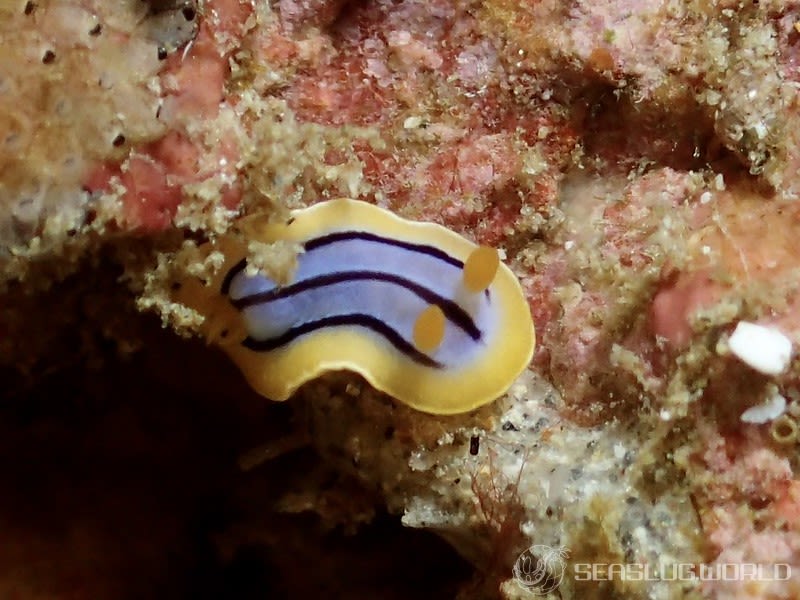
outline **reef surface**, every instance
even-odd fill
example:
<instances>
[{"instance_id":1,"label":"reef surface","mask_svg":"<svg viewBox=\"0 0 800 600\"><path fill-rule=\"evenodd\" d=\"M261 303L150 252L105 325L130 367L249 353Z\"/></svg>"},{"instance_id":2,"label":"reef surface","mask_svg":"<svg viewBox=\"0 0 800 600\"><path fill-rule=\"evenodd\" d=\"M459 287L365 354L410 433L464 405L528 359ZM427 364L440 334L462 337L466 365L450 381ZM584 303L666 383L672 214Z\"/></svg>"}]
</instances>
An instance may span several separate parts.
<instances>
[{"instance_id":1,"label":"reef surface","mask_svg":"<svg viewBox=\"0 0 800 600\"><path fill-rule=\"evenodd\" d=\"M477 242L497 247L522 282L537 327L537 348L530 368L501 400L467 415L433 418L398 405L353 376L339 373L308 384L290 402L292 432L264 431L265 441L284 450L246 455L243 478L270 477L269 463L300 447L313 448L320 468L342 480L323 488L317 479L280 500L284 511L315 513L324 524L357 528L378 510L401 516L404 526L437 532L476 568L462 597L534 597L512 570L519 556L534 544L566 549L560 598L794 598L800 595L800 380L794 349L800 340L800 218L798 82L800 78L800 3L785 1L574 1L208 0L204 2L54 0L0 4L0 361L14 383L5 402L12 412L55 374L153 354L152 320L161 319L169 337L191 336L198 318L169 299L173 277L212 268L196 250L199 243L224 233L244 214L283 219L290 210L339 195L366 200L409 218L438 222ZM792 567L779 577L729 581L701 577L582 580L580 564L659 564L754 565ZM265 529L244 523L222 537L277 544ZM36 426L7 424L9 452L30 443ZM171 390L194 389L191 371L163 375ZM234 371L225 366L219 389L245 392ZM292 257L264 250L259 259L277 269ZM198 350L197 364L226 364L223 356ZM195 356L176 342L174 362ZM101 527L86 526L83 536L97 541ZM123 417L97 428L127 427ZM239 405L222 391L218 402Z\"/></svg>"}]
</instances>

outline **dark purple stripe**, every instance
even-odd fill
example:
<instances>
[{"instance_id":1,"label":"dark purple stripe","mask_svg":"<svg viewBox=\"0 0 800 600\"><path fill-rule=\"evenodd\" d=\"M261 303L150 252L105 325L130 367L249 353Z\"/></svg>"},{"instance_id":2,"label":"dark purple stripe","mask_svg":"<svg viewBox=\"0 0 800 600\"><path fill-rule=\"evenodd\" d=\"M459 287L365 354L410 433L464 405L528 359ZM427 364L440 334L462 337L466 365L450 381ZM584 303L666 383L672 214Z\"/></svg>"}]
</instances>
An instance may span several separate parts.
<instances>
[{"instance_id":1,"label":"dark purple stripe","mask_svg":"<svg viewBox=\"0 0 800 600\"><path fill-rule=\"evenodd\" d=\"M458 304L411 280L389 273L374 271L343 271L310 278L288 286L278 288L237 299L230 299L233 306L240 310L256 305L266 304L302 293L309 290L354 281L381 281L397 285L416 295L427 303L439 306L442 310L446 318L461 329L475 341L481 340L481 333L471 317Z\"/></svg>"},{"instance_id":2,"label":"dark purple stripe","mask_svg":"<svg viewBox=\"0 0 800 600\"><path fill-rule=\"evenodd\" d=\"M262 340L258 340L248 337L242 342L243 346L255 351L272 351L288 344L302 336L327 327L356 326L367 328L382 336L398 350L413 361L428 367L437 368L443 368L443 365L418 350L395 330L382 321L370 315L358 313L326 317L315 321L310 321L292 328L278 336Z\"/></svg>"},{"instance_id":3,"label":"dark purple stripe","mask_svg":"<svg viewBox=\"0 0 800 600\"><path fill-rule=\"evenodd\" d=\"M360 240L384 244L423 254L437 259L459 268L463 268L464 262L431 245L411 243L381 236L376 234L360 231L346 231L342 232L336 232L315 238L306 242L304 246L307 253L317 248L343 241Z\"/></svg>"},{"instance_id":4,"label":"dark purple stripe","mask_svg":"<svg viewBox=\"0 0 800 600\"><path fill-rule=\"evenodd\" d=\"M228 295L233 278L240 272L246 268L247 263L247 259L243 258L235 265L229 270L222 282L220 292L224 295Z\"/></svg>"},{"instance_id":5,"label":"dark purple stripe","mask_svg":"<svg viewBox=\"0 0 800 600\"><path fill-rule=\"evenodd\" d=\"M393 239L362 231L337 232L311 239L304 243L304 252L309 252L341 241L360 240L384 244L419 253L438 259L458 268L463 268L464 262L431 245L411 243ZM227 273L221 285L221 293L227 295L234 277L246 267L246 259L242 259L234 266Z\"/></svg>"}]
</instances>

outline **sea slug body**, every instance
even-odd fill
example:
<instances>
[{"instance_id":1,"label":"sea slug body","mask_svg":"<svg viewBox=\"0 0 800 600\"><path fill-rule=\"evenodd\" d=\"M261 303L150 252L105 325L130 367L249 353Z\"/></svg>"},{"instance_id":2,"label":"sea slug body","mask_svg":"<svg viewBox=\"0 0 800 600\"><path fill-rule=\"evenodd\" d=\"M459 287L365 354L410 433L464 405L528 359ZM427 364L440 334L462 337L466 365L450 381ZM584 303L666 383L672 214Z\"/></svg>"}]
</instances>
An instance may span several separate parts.
<instances>
[{"instance_id":1,"label":"sea slug body","mask_svg":"<svg viewBox=\"0 0 800 600\"><path fill-rule=\"evenodd\" d=\"M253 276L247 266L247 240L223 238L212 246L225 254L225 264L215 280L206 286L191 278L183 282L174 298L206 316L205 335L221 344L256 391L273 400L285 400L302 384L327 371L346 370L360 374L373 386L415 409L434 414L462 413L488 403L502 395L530 361L536 339L529 306L513 273L500 262L496 250L478 245L439 225L406 220L363 201L337 198L294 212L288 223L267 225L254 234L260 242L290 241L302 246L291 281L282 286L259 271Z\"/></svg>"}]
</instances>

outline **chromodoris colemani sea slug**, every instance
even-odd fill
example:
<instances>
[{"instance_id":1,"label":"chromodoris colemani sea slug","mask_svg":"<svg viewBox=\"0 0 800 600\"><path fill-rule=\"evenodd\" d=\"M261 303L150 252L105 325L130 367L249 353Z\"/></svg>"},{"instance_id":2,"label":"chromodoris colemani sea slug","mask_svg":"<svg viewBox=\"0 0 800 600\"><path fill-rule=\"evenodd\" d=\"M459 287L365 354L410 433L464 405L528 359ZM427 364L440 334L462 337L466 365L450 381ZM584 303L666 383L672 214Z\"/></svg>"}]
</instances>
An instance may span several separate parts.
<instances>
[{"instance_id":1,"label":"chromodoris colemani sea slug","mask_svg":"<svg viewBox=\"0 0 800 600\"><path fill-rule=\"evenodd\" d=\"M255 390L272 400L285 400L302 384L326 371L347 370L360 374L374 387L419 410L436 414L462 413L490 402L503 394L530 361L536 339L529 306L512 271L501 262L496 249L477 245L438 224L407 221L388 211L362 201L338 198L295 211L287 222L250 228L246 236L226 236L211 243L209 249L221 250L226 261L208 286L193 277L183 281L175 293L175 299L205 315L204 335L224 348ZM296 242L301 250L289 282L278 283L262 272L247 269L247 240L255 238L261 242Z\"/></svg>"}]
</instances>

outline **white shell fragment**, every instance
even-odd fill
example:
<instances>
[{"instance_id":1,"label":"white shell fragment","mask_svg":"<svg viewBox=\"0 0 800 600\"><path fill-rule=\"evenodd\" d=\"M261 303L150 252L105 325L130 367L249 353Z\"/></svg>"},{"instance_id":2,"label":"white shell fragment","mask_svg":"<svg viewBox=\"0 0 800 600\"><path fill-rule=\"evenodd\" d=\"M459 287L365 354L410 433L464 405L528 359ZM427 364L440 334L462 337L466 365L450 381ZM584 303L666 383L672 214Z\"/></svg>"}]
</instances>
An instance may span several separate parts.
<instances>
[{"instance_id":1,"label":"white shell fragment","mask_svg":"<svg viewBox=\"0 0 800 600\"><path fill-rule=\"evenodd\" d=\"M775 392L767 397L765 401L748 409L741 414L740 419L742 422L754 424L763 424L771 421L782 415L786 408L786 399L779 393Z\"/></svg>"},{"instance_id":2,"label":"white shell fragment","mask_svg":"<svg viewBox=\"0 0 800 600\"><path fill-rule=\"evenodd\" d=\"M778 375L784 372L788 368L791 356L792 344L788 337L776 329L757 324L744 321L740 321L731 335L728 344L731 352L743 362L752 368L766 375Z\"/></svg>"}]
</instances>

